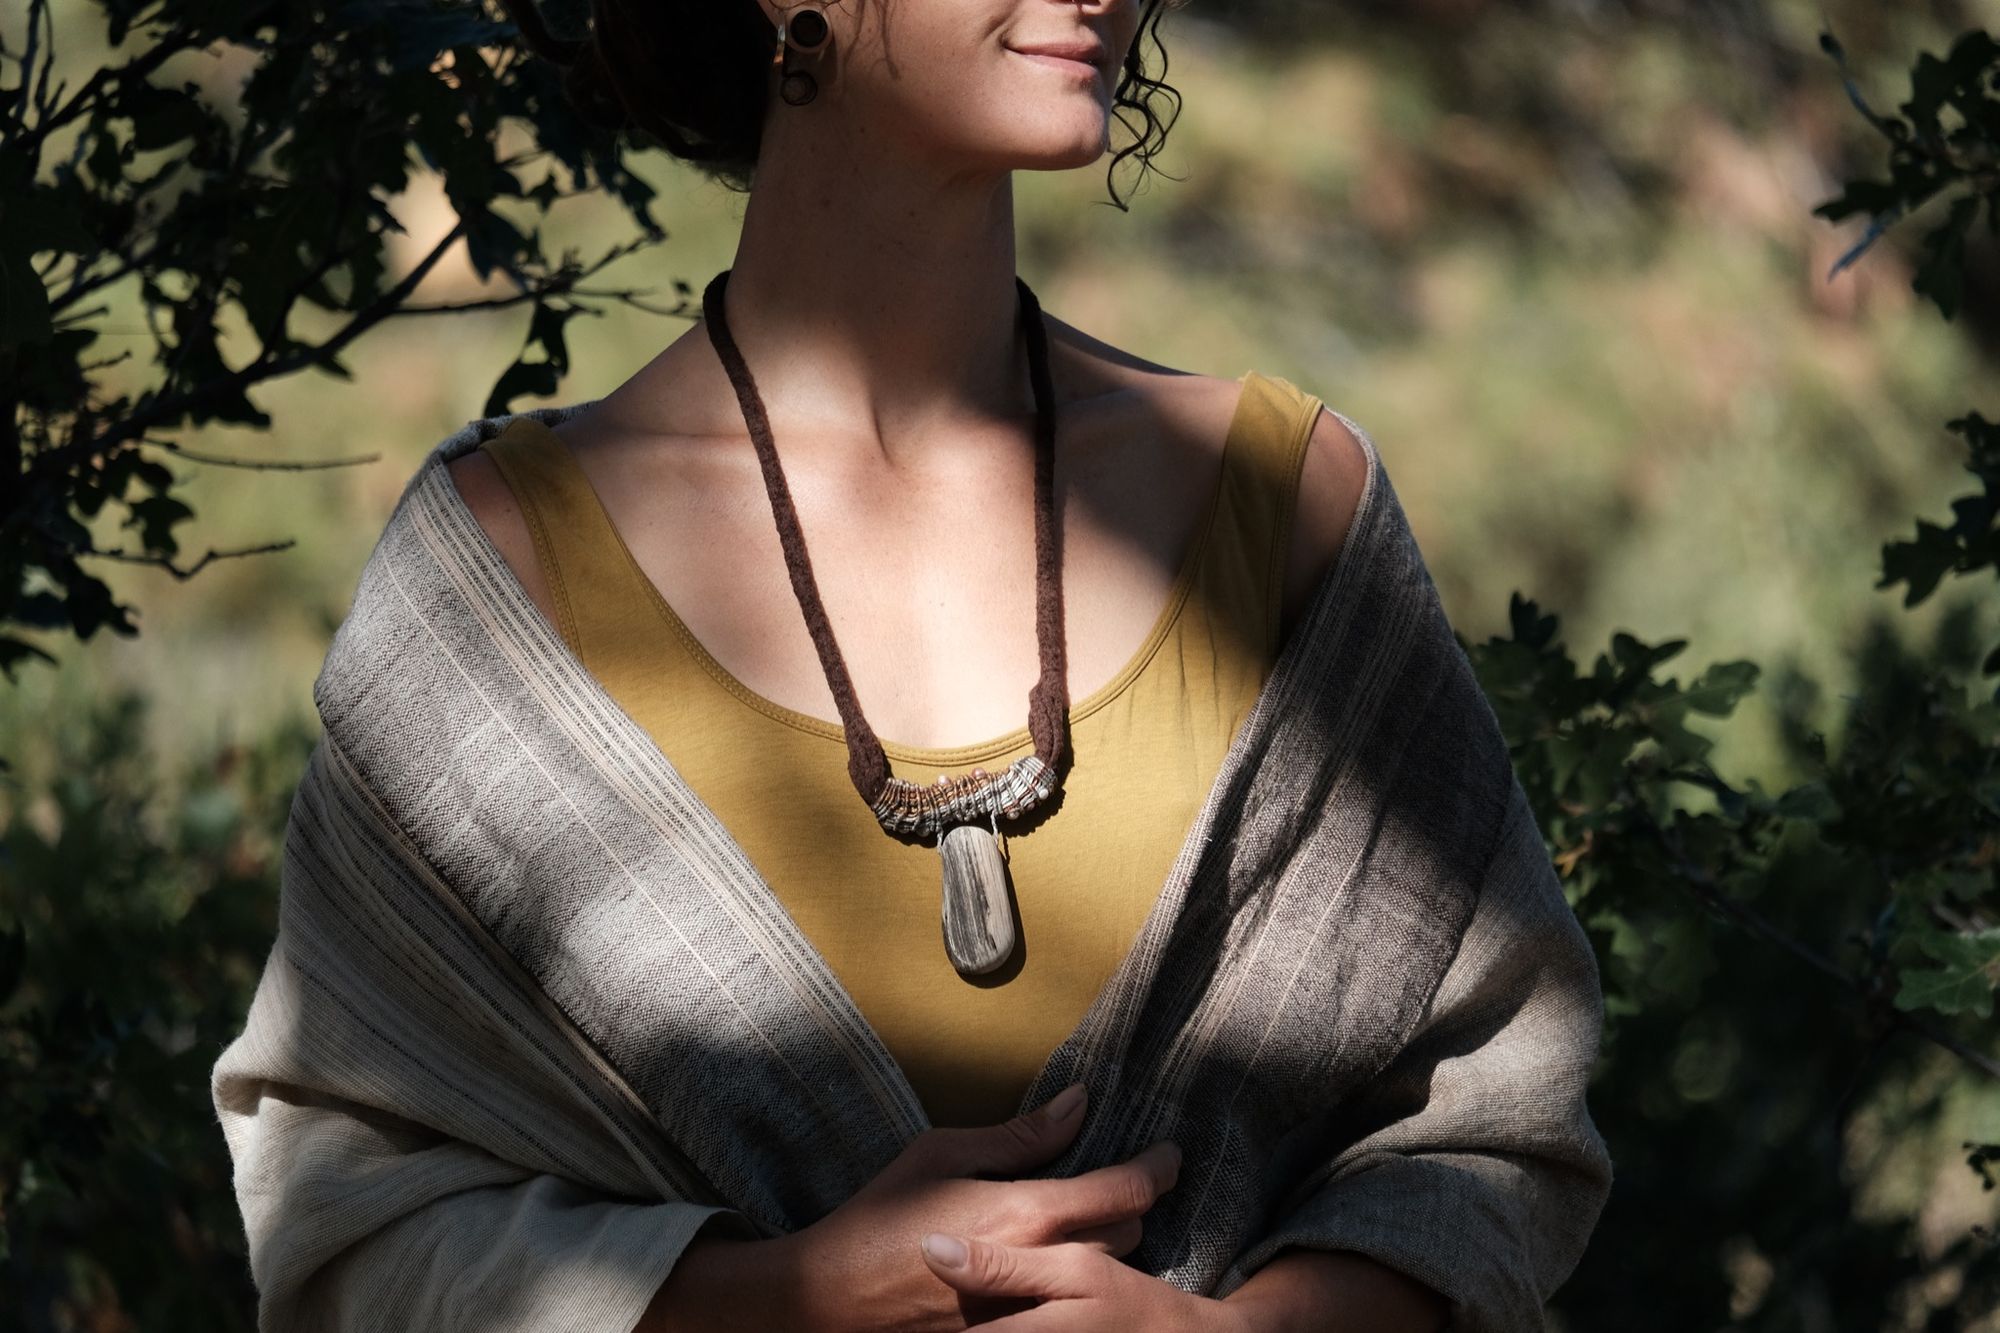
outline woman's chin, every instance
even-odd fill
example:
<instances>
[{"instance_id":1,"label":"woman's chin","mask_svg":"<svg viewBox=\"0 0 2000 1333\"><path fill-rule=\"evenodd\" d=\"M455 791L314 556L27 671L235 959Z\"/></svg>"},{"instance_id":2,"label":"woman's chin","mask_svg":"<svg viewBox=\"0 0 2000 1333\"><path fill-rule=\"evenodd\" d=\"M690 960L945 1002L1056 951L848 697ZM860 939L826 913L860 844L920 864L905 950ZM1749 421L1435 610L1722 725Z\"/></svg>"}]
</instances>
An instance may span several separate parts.
<instances>
[{"instance_id":1,"label":"woman's chin","mask_svg":"<svg viewBox=\"0 0 2000 1333\"><path fill-rule=\"evenodd\" d=\"M1035 144L1024 147L1017 159L1017 168L1027 170L1058 171L1088 167L1103 157L1109 147L1102 122L1092 126L1088 133L1082 133L1066 138L1045 138Z\"/></svg>"}]
</instances>

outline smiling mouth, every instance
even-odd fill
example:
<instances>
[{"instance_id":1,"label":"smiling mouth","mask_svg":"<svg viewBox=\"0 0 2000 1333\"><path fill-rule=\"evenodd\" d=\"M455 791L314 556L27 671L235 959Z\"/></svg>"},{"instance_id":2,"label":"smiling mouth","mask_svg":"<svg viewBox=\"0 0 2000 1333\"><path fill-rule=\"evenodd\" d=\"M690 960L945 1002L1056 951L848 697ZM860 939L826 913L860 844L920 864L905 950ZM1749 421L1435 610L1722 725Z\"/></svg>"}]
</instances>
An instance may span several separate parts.
<instances>
[{"instance_id":1,"label":"smiling mouth","mask_svg":"<svg viewBox=\"0 0 2000 1333\"><path fill-rule=\"evenodd\" d=\"M1010 51L1031 61L1081 76L1086 75L1094 79L1101 78L1102 70L1098 64L1084 59L1039 52L1024 51L1009 47Z\"/></svg>"}]
</instances>

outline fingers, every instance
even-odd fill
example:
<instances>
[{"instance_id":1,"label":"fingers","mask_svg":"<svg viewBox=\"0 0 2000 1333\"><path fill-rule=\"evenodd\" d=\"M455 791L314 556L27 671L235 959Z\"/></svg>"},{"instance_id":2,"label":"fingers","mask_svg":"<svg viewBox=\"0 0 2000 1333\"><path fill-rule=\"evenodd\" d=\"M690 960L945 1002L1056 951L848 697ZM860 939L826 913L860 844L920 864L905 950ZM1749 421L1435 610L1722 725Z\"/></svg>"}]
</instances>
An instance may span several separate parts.
<instances>
[{"instance_id":1,"label":"fingers","mask_svg":"<svg viewBox=\"0 0 2000 1333\"><path fill-rule=\"evenodd\" d=\"M943 1281L965 1295L1026 1297L1041 1300L1108 1295L1131 1270L1118 1260L1082 1243L1023 1248L979 1239L930 1232L920 1248L927 1265Z\"/></svg>"},{"instance_id":2,"label":"fingers","mask_svg":"<svg viewBox=\"0 0 2000 1333\"><path fill-rule=\"evenodd\" d=\"M1122 1258L1131 1254L1138 1246L1143 1236L1143 1223L1138 1217L1124 1221L1086 1228L1069 1233L1067 1238L1070 1242L1085 1244L1113 1256Z\"/></svg>"},{"instance_id":3,"label":"fingers","mask_svg":"<svg viewBox=\"0 0 2000 1333\"><path fill-rule=\"evenodd\" d=\"M1088 1094L1079 1082L1061 1091L1039 1108L993 1126L965 1128L932 1128L922 1136L929 1141L921 1156L925 1167L937 1175L992 1176L1011 1179L1053 1159L1073 1140L1084 1119L1082 1112Z\"/></svg>"},{"instance_id":4,"label":"fingers","mask_svg":"<svg viewBox=\"0 0 2000 1333\"><path fill-rule=\"evenodd\" d=\"M1139 1218L1177 1181L1181 1160L1180 1149L1169 1141L1160 1141L1121 1163L1116 1163L1063 1180L1020 1182L1037 1192L1037 1202L1043 1216L1057 1233L1070 1233Z\"/></svg>"}]
</instances>

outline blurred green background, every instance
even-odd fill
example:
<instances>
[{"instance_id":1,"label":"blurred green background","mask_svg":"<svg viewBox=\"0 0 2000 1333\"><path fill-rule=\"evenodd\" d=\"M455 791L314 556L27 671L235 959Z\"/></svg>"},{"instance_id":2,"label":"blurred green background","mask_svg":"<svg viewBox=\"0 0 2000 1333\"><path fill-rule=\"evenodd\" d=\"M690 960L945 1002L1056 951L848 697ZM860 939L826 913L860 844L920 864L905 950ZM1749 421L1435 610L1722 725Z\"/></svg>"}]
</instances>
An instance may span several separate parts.
<instances>
[{"instance_id":1,"label":"blurred green background","mask_svg":"<svg viewBox=\"0 0 2000 1333\"><path fill-rule=\"evenodd\" d=\"M1921 640L1952 598L1896 615L1897 592L1872 592L1883 544L1963 491L1962 453L1940 423L1970 407L2000 417L2000 319L1989 267L1956 324L1911 296L1908 244L1883 243L1833 282L1825 274L1858 232L1810 216L1873 146L1814 41L1826 14L1884 103L1904 95L1909 59L1993 12L1959 5L1509 5L1197 5L1168 17L1169 79L1186 101L1154 179L1119 213L1098 170L1018 178L1020 267L1051 311L1096 336L1162 363L1232 378L1249 367L1290 379L1363 425L1377 442L1459 632L1473 640L1502 630L1514 589L1556 612L1579 656L1615 631L1692 641L1679 669L1740 656L1820 682L1805 711L1831 731L1871 620ZM129 930L183 951L202 930L240 937L182 959L191 996L157 1008L177 1080L206 1067L261 954L255 929L182 915L268 898L284 806L313 733L311 682L389 507L427 449L473 416L524 339L526 310L389 322L347 354L353 382L302 374L258 390L273 431L202 429L184 442L211 454L280 462L368 458L335 471L251 471L183 462L187 553L291 538L288 551L219 562L188 581L106 563L102 575L143 613L137 639L48 640L59 669L30 664L0 695L0 749L19 769L0 791L0 820L23 881L60 886L114 849L154 912ZM1934 1254L2000 1217L2000 1198L1965 1167L1960 1142L2000 1139L2000 1090L1940 1058L1855 1111L1837 1153L1862 1217L1894 1221ZM595 286L696 287L730 262L742 200L656 154L640 159L670 240L608 269ZM617 308L568 325L574 367L557 402L610 390L686 325ZM1726 1328L1758 1311L1775 1270L1753 1227L1711 1218L1720 1241L1681 1256ZM1667 1101L1599 1113L1626 1132L1732 1087L1734 1037L1704 1029L1669 1069ZM1717 733L1716 767L1777 789L1792 781L1770 694L1758 693ZM1605 1319L1640 1239L1672 1248L1680 1239L1610 1215L1576 1285L1598 1318L1563 1328L1654 1327ZM1803 1300L1758 1328L1925 1328L1950 1299L1934 1276L1895 1293L1888 1323ZM111 1284L81 1257L70 1327L216 1327L191 1309L133 1322L133 1275ZM203 1196L179 1200L192 1228L179 1259L235 1272L225 1238L234 1203L211 1168ZM630 234L616 202L587 198L557 208L548 246L594 252ZM407 263L452 222L443 193L421 184L394 202ZM174 1172L206 1149L193 1126L145 1140L130 1169ZM418 300L466 300L493 293L457 259L430 275ZM114 289L103 348L148 342L135 303ZM83 52L97 11L78 4L56 11ZM145 706L104 711L129 689ZM1906 1106L1935 1108L1914 1133ZM87 931L72 964L90 966Z\"/></svg>"},{"instance_id":2,"label":"blurred green background","mask_svg":"<svg viewBox=\"0 0 2000 1333\"><path fill-rule=\"evenodd\" d=\"M1561 614L1572 643L1597 643L1612 629L1693 640L1686 665L1731 656L1797 661L1838 691L1855 627L1893 597L1868 595L1882 542L1953 496L1963 477L1942 420L1967 406L2000 409L1990 351L1916 302L1892 247L1829 284L1825 272L1856 233L1808 215L1832 193L1841 148L1867 145L1829 64L1814 52L1815 6L1777 3L1763 16L1791 68L1783 78L1719 58L1702 30L1494 11L1456 25L1430 17L1271 20L1239 30L1196 7L1168 16L1169 79L1186 100L1164 155L1127 214L1109 206L1101 171L1017 176L1020 266L1053 312L1097 336L1164 364L1230 377L1249 367L1291 379L1365 426L1380 447L1460 633L1479 638L1503 625L1508 591L1521 588ZM308 373L260 389L273 431L208 429L186 443L211 453L290 463L373 454L377 461L333 472L294 474L182 465L197 522L181 532L189 552L293 538L290 551L215 564L184 585L153 570L109 568L104 578L143 611L141 637L57 645L61 671L32 670L0 699L6 754L20 754L44 721L126 682L167 703L151 720L169 752L251 735L310 709L310 681L393 498L430 445L478 412L495 377L521 344L525 310L389 322L348 354L352 384ZM742 200L657 153L640 158L670 240L610 267L595 286L653 287L669 305L675 278L699 286L731 260ZM573 364L558 401L608 392L687 325L621 308L568 325ZM1890 101L1899 57L1952 31L1913 13L1870 13L1841 29L1850 46L1877 49ZM631 231L612 200L559 204L548 242L593 253ZM411 258L451 223L447 201L420 186L394 204ZM1774 756L1755 725L1721 737L1723 767L1756 772ZM450 260L417 291L419 301L498 295Z\"/></svg>"}]
</instances>

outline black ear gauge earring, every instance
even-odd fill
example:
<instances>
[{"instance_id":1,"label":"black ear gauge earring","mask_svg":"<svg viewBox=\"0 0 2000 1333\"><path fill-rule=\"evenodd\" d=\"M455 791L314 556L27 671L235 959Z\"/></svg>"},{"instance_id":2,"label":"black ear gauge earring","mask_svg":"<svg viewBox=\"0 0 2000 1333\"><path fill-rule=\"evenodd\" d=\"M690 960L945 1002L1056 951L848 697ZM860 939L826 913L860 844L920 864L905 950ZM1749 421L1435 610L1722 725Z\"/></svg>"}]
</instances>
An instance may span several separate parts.
<instances>
[{"instance_id":1,"label":"black ear gauge earring","mask_svg":"<svg viewBox=\"0 0 2000 1333\"><path fill-rule=\"evenodd\" d=\"M788 105L801 106L811 102L817 95L817 81L805 70L784 68L788 50L814 55L825 48L831 36L831 28L823 10L818 4L807 3L796 6L796 12L787 12L779 22L777 46L772 63L783 70L779 94Z\"/></svg>"}]
</instances>

